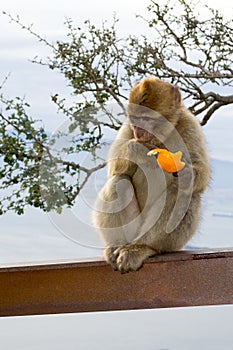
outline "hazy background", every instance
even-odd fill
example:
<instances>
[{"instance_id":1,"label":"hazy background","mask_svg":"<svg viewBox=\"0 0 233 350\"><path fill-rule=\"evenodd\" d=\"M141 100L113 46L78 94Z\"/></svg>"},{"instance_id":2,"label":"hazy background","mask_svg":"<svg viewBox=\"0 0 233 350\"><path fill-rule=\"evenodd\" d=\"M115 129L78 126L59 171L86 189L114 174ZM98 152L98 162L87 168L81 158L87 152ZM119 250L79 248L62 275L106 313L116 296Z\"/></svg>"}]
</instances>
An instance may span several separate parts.
<instances>
[{"instance_id":1,"label":"hazy background","mask_svg":"<svg viewBox=\"0 0 233 350\"><path fill-rule=\"evenodd\" d=\"M233 345L233 321L232 306L226 307L213 307L89 314L84 315L48 316L0 319L0 333L1 349L12 350L16 348L24 350L49 349L118 349L121 345L124 349L173 350L192 350L196 349L215 350L231 350ZM12 213L0 217L0 264L19 262L64 259L73 259L100 256L102 243L93 228L89 226L90 204L96 195L87 188L81 196L72 214L72 221L68 220L70 212L61 222L57 218L34 209L28 209L24 216L19 217ZM35 118L42 119L49 130L54 131L64 120L62 115L56 115L56 109L50 101L50 96L57 92L66 94L65 81L55 72L50 72L44 67L33 64L28 61L37 55L42 57L50 54L47 48L0 13L0 84L8 73L11 73L3 92L8 96L25 96L31 105ZM198 233L190 243L190 247L233 247L233 187L232 183L233 173L233 126L232 107L225 107L218 112L203 129L206 136L213 169L213 180L203 202L203 219ZM88 18L95 23L100 23L106 19L111 23L114 11L120 19L119 30L120 35L147 33L147 27L144 22L134 18L136 13L146 16L148 1L91 1L59 0L55 1L41 0L37 2L26 0L0 0L0 9L15 15L19 15L24 24L35 24L32 29L50 41L65 38L66 31L63 24L66 18L71 17L78 25ZM232 18L232 4L229 0L215 1L208 0L208 5L221 9L228 17ZM100 177L97 186L101 185Z\"/></svg>"}]
</instances>

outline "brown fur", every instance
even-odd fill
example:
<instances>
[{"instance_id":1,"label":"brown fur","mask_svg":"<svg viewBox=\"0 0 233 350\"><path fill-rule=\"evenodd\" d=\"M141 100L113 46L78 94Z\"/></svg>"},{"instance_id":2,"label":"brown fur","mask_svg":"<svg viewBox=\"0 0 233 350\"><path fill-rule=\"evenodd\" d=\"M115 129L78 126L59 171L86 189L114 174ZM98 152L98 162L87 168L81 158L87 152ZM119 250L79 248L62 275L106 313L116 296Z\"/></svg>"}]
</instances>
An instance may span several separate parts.
<instances>
[{"instance_id":1,"label":"brown fur","mask_svg":"<svg viewBox=\"0 0 233 350\"><path fill-rule=\"evenodd\" d=\"M195 118L183 105L178 87L162 81L154 77L149 77L132 89L129 97L128 118L119 131L116 139L111 146L108 159L108 180L99 195L94 213L94 224L100 231L106 243L104 254L105 259L115 269L123 273L139 269L147 257L155 254L174 251L182 248L194 234L198 226L200 215L200 206L201 194L205 189L209 181L210 174L209 163L204 139L198 122ZM157 147L162 147L174 152L181 150L186 164L185 168L180 172L178 178L164 172L158 167L156 158L147 156L148 150Z\"/></svg>"}]
</instances>

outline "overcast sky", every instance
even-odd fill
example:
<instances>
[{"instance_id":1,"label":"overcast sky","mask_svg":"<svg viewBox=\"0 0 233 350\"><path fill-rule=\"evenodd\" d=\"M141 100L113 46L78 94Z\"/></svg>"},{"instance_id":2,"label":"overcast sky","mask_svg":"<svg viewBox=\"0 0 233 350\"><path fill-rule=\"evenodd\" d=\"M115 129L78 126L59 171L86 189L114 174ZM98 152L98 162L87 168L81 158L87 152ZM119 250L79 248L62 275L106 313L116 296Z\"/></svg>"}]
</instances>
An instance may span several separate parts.
<instances>
[{"instance_id":1,"label":"overcast sky","mask_svg":"<svg viewBox=\"0 0 233 350\"><path fill-rule=\"evenodd\" d=\"M2 15L0 10L0 21L1 25L0 38L0 45L1 49L0 60L0 84L6 75L10 72L10 77L4 87L4 92L9 96L26 96L27 101L32 105L33 116L38 119L43 119L47 128L52 131L58 127L64 120L62 115L57 115L55 105L51 103L51 95L57 92L61 94L66 93L66 84L62 76L58 73L51 71L44 67L28 62L36 56L42 57L50 54L44 44L40 43L26 31L21 30L18 25L14 23L9 23L9 17ZM104 20L111 22L115 12L120 20L118 27L119 33L121 35L132 33L140 35L148 33L148 27L144 21L134 17L139 14L147 18L148 14L147 7L150 1L137 1L127 0L111 1L101 0L97 1L91 0L82 1L76 0L59 0L55 1L41 0L37 2L33 2L29 0L0 0L0 8L14 16L19 16L22 22L26 25L33 24L33 30L49 40L54 41L65 37L66 30L64 24L65 18L72 18L74 22L81 25L84 20L88 18L94 22L100 23ZM223 152L216 142L210 148L213 156L222 159L233 160L233 153L228 146L231 138L229 125L233 127L231 115L231 106L223 108L214 115L220 115L222 121L220 127L223 128L224 138ZM222 11L227 17L232 18L233 15L232 4L229 0L223 0L220 2L216 0L207 0L205 3ZM219 118L215 117L211 119L208 128L203 128L208 135L213 139L213 135L219 127Z\"/></svg>"}]
</instances>

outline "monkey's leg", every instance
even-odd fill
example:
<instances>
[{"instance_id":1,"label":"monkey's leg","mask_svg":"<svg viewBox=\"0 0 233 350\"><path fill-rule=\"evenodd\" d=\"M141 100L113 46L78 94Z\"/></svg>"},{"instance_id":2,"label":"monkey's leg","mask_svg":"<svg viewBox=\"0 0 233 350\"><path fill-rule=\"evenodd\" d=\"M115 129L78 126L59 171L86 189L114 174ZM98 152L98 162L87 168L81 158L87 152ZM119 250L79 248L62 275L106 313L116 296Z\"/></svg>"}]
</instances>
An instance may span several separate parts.
<instances>
[{"instance_id":1,"label":"monkey's leg","mask_svg":"<svg viewBox=\"0 0 233 350\"><path fill-rule=\"evenodd\" d=\"M135 238L138 234L141 224L140 212L133 185L129 176L125 175L116 175L108 180L100 194L101 198L97 207L98 212L95 219L96 225L100 230L103 237L106 243L106 247L103 254L106 261L116 270L116 261L118 254L114 253L118 248L124 246Z\"/></svg>"},{"instance_id":2,"label":"monkey's leg","mask_svg":"<svg viewBox=\"0 0 233 350\"><path fill-rule=\"evenodd\" d=\"M177 227L171 232L167 233L166 231L162 233L158 238L158 241L154 243L158 248L159 252L166 253L176 251L182 249L193 236L197 230L199 224L200 218L200 194L195 194L193 196L188 209L185 215Z\"/></svg>"},{"instance_id":3,"label":"monkey's leg","mask_svg":"<svg viewBox=\"0 0 233 350\"><path fill-rule=\"evenodd\" d=\"M156 224L160 217L162 213L166 200L167 191L165 185L163 191L163 186L159 186L159 190L155 187L153 182L150 187L148 191L148 196L144 207L140 215L140 219L139 226L133 228L136 234L128 243L128 244L120 247L113 252L116 266L115 266L121 273L125 273L131 271L136 271L142 266L144 261L149 257L154 255L158 253L157 248L149 243L153 243L153 237L151 237L151 231Z\"/></svg>"},{"instance_id":4,"label":"monkey's leg","mask_svg":"<svg viewBox=\"0 0 233 350\"><path fill-rule=\"evenodd\" d=\"M195 231L198 214L199 200L196 196L192 199L188 207L182 208L181 204L186 198L186 191L183 191L184 196L175 194L173 186L169 185L165 193L160 196L153 205L150 201L146 211L147 215L141 226L141 234L132 243L120 248L113 253L118 256L116 260L117 269L122 273L138 270L142 266L144 261L149 257L156 254L180 249L188 241ZM168 234L166 230L172 211L175 206L176 200L180 204L182 212L184 209L184 218L180 217L181 223L177 222L178 225L173 225L177 228ZM163 211L157 213L158 208ZM165 200L167 196L170 200Z\"/></svg>"}]
</instances>

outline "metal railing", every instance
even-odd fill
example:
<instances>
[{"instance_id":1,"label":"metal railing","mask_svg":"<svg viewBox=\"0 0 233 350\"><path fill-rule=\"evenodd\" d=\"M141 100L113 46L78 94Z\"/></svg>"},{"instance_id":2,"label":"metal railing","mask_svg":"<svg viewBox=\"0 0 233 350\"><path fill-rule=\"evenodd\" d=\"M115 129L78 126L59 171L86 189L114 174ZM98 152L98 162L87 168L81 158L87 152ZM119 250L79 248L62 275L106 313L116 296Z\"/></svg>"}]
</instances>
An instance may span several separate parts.
<instances>
[{"instance_id":1,"label":"metal railing","mask_svg":"<svg viewBox=\"0 0 233 350\"><path fill-rule=\"evenodd\" d=\"M113 271L105 262L100 260L51 262L36 264L0 266L0 316L36 315L43 314L88 312L139 309L163 308L172 307L229 304L233 304L233 249L222 249L220 250L190 251L182 251L175 253L162 255L149 259L139 271L122 275L118 272Z\"/></svg>"}]
</instances>

